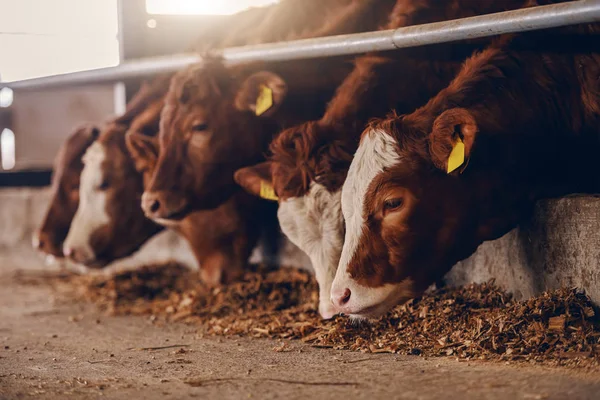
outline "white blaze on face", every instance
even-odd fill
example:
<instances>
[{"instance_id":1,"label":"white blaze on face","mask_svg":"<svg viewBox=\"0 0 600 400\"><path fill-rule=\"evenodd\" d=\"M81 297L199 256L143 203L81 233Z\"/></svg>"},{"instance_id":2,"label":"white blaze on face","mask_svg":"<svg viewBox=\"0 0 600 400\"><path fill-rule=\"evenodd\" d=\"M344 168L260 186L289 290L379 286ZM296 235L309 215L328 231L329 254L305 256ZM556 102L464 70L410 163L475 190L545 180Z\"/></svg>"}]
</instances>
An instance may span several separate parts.
<instances>
[{"instance_id":1,"label":"white blaze on face","mask_svg":"<svg viewBox=\"0 0 600 400\"><path fill-rule=\"evenodd\" d=\"M82 171L80 183L80 199L78 208L71 224L69 232L63 246L66 254L67 249L71 249L79 253L78 261L93 261L96 256L90 244L90 240L93 233L98 229L109 223L110 220L106 210L106 191L99 189L104 178L103 175L102 164L106 157L106 152L102 144L95 142L88 149L83 157L84 167Z\"/></svg>"},{"instance_id":2,"label":"white blaze on face","mask_svg":"<svg viewBox=\"0 0 600 400\"><path fill-rule=\"evenodd\" d=\"M396 149L397 143L391 135L382 130L372 130L364 134L349 169L348 175L343 186L341 199L343 216L345 221L346 231L344 243L338 268L332 287L332 293L344 293L346 288L350 289L351 297L344 307L339 310L349 315L386 301L394 293L395 285L386 285L376 288L370 288L360 285L350 277L347 271L347 266L352 259L359 244L365 224L364 211L364 203L368 187L376 176L384 170L400 162L400 158ZM335 298L331 301L335 303Z\"/></svg>"},{"instance_id":3,"label":"white blaze on face","mask_svg":"<svg viewBox=\"0 0 600 400\"><path fill-rule=\"evenodd\" d=\"M343 218L341 212L341 190L331 193L320 184L312 183L309 191L305 196L286 199L280 202L278 212L278 217L282 231L289 239L293 243L308 255L311 260L320 291L319 312L323 318L331 318L337 313L330 301L330 291L337 267L343 243Z\"/></svg>"}]
</instances>

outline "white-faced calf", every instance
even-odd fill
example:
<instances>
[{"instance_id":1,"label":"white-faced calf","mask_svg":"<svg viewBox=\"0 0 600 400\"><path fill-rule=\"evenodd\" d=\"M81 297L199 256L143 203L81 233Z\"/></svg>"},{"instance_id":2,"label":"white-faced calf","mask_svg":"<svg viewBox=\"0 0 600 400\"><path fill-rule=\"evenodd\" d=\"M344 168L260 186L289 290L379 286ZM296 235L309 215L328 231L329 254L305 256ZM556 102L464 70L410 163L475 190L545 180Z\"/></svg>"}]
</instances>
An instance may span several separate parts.
<instances>
[{"instance_id":1,"label":"white-faced calf","mask_svg":"<svg viewBox=\"0 0 600 400\"><path fill-rule=\"evenodd\" d=\"M599 150L600 118L600 64L598 24L503 38L486 50L470 58L453 81L423 107L408 115L396 116L372 124L363 134L342 190L342 209L346 227L344 246L332 289L339 311L359 317L377 316L393 306L421 293L432 283L441 277L458 261L470 256L482 242L500 237L529 215L536 200L542 197L597 190L599 181L593 163Z\"/></svg>"},{"instance_id":2,"label":"white-faced calf","mask_svg":"<svg viewBox=\"0 0 600 400\"><path fill-rule=\"evenodd\" d=\"M83 158L84 167L81 176L79 205L63 247L63 253L74 261L90 267L103 267L112 261L129 255L139 248L143 243L162 228L147 219L139 207L139 200L143 191L142 179L136 170L126 148L125 141L126 126L112 123L101 133L99 137L88 149Z\"/></svg>"}]
</instances>

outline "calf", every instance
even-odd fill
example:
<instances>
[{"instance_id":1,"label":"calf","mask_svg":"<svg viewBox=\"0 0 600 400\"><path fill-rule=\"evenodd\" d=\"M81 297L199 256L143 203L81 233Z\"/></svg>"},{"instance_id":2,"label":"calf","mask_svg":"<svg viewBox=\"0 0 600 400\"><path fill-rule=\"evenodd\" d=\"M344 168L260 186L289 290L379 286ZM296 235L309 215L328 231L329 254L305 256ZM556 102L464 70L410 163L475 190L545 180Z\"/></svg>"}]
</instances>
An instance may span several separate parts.
<instances>
[{"instance_id":1,"label":"calf","mask_svg":"<svg viewBox=\"0 0 600 400\"><path fill-rule=\"evenodd\" d=\"M191 213L179 221L161 221L169 228L181 234L188 242L200 266L200 276L202 280L210 285L214 285L227 282L235 279L241 274L252 250L255 246L261 230L260 226L265 218L265 204L242 192L240 192L214 210L198 211ZM146 186L155 167L158 151L158 139L146 130L140 130L134 126L126 135L128 148L138 170L142 175Z\"/></svg>"},{"instance_id":2,"label":"calf","mask_svg":"<svg viewBox=\"0 0 600 400\"><path fill-rule=\"evenodd\" d=\"M40 227L33 237L33 246L49 256L63 258L62 247L79 202L79 194L80 176L83 166L81 159L86 150L94 141L100 132L98 127L91 125L85 125L78 128L65 142L61 147L55 161L52 180L50 204Z\"/></svg>"},{"instance_id":3,"label":"calf","mask_svg":"<svg viewBox=\"0 0 600 400\"><path fill-rule=\"evenodd\" d=\"M500 237L529 216L537 198L598 190L600 181L595 171L600 129L600 79L599 24L503 38L491 47L467 60L455 79L424 106L405 116L394 116L372 124L363 134L342 189L342 209L346 227L344 246L332 289L339 311L359 317L378 316L394 305L422 293L426 287L441 277L458 261L470 256L482 242Z\"/></svg>"},{"instance_id":4,"label":"calf","mask_svg":"<svg viewBox=\"0 0 600 400\"><path fill-rule=\"evenodd\" d=\"M290 240L308 254L316 270L320 288L322 315L332 316L336 309L329 301L331 284L335 275L343 244L344 226L341 208L341 189L361 133L369 119L386 115L393 108L403 113L412 111L444 87L455 75L464 59L486 41L473 42L403 50L383 55L367 55L356 59L354 69L341 85L321 118L283 131L272 143L270 160L257 166L240 169L235 176L237 182L252 193L258 194L268 181L279 198L278 216L282 230ZM522 0L504 1L456 0L449 2L403 0L398 2L391 16L389 28L438 21L500 11L521 6Z\"/></svg>"},{"instance_id":5,"label":"calf","mask_svg":"<svg viewBox=\"0 0 600 400\"><path fill-rule=\"evenodd\" d=\"M234 183L233 174L238 168L255 163L261 160L273 136L281 126L290 125L319 115L338 84L351 66L341 60L325 59L275 63L271 65L256 63L230 68L226 68L220 59L208 59L200 66L193 66L176 75L173 79L162 114L159 141L160 151L155 172L142 200L142 207L150 218L161 220L168 219L180 219L191 211L217 207L232 196L239 189Z\"/></svg>"},{"instance_id":6,"label":"calf","mask_svg":"<svg viewBox=\"0 0 600 400\"><path fill-rule=\"evenodd\" d=\"M103 267L114 260L129 255L136 250L148 239L162 228L146 218L137 205L143 189L142 182L131 159L128 155L125 143L126 126L115 123L111 123L88 149L83 158L84 167L81 175L80 194L80 201L62 250L65 255L74 261L90 267Z\"/></svg>"},{"instance_id":7,"label":"calf","mask_svg":"<svg viewBox=\"0 0 600 400\"><path fill-rule=\"evenodd\" d=\"M131 206L127 199L135 203L141 196L143 189L141 180L127 151L124 135L130 126L136 126L140 129L152 129L144 126L158 123L145 115L144 111L152 108L157 102L161 102L168 87L170 77L158 77L152 84L143 86L129 104L125 113L108 124L84 155L79 194L79 203L68 234L63 246L63 254L74 261L92 267L102 267L116 259L129 255L140 247L146 240L159 231L161 227L146 219L139 207ZM111 217L124 214L126 218L119 220ZM111 235L118 237L118 241L111 240Z\"/></svg>"}]
</instances>

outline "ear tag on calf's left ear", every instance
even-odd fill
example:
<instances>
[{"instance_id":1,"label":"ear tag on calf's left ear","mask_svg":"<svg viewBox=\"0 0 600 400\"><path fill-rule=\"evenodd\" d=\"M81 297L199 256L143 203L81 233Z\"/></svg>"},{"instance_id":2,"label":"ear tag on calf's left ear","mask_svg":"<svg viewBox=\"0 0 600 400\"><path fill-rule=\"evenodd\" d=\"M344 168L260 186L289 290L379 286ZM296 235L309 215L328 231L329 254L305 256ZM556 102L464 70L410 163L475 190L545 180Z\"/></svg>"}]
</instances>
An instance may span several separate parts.
<instances>
[{"instance_id":1,"label":"ear tag on calf's left ear","mask_svg":"<svg viewBox=\"0 0 600 400\"><path fill-rule=\"evenodd\" d=\"M260 187L260 192L259 196L264 199L275 201L278 201L278 198L274 191L274 190L273 186L269 183L261 180Z\"/></svg>"},{"instance_id":2,"label":"ear tag on calf's left ear","mask_svg":"<svg viewBox=\"0 0 600 400\"><path fill-rule=\"evenodd\" d=\"M256 116L260 116L268 110L273 106L273 94L272 89L265 85L261 85L259 94L256 100L255 112Z\"/></svg>"},{"instance_id":3,"label":"ear tag on calf's left ear","mask_svg":"<svg viewBox=\"0 0 600 400\"><path fill-rule=\"evenodd\" d=\"M465 147L462 140L459 136L453 146L452 150L448 159L447 169L447 173L449 174L464 164L465 158Z\"/></svg>"}]
</instances>

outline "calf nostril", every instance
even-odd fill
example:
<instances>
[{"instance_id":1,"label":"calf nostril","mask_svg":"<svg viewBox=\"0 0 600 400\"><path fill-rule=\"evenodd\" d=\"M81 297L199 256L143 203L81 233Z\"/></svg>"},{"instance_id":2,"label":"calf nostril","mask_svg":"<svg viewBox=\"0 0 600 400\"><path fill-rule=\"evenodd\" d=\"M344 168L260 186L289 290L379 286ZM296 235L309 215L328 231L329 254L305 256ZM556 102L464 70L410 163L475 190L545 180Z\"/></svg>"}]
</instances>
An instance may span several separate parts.
<instances>
[{"instance_id":1,"label":"calf nostril","mask_svg":"<svg viewBox=\"0 0 600 400\"><path fill-rule=\"evenodd\" d=\"M42 239L38 239L37 244L37 248L40 249L44 249L45 245L44 241Z\"/></svg>"},{"instance_id":2,"label":"calf nostril","mask_svg":"<svg viewBox=\"0 0 600 400\"><path fill-rule=\"evenodd\" d=\"M331 299L332 304L336 307L341 307L345 306L349 302L351 295L351 290L348 288L346 288L342 291L338 291L332 292Z\"/></svg>"},{"instance_id":3,"label":"calf nostril","mask_svg":"<svg viewBox=\"0 0 600 400\"><path fill-rule=\"evenodd\" d=\"M346 288L343 293L341 297L339 299L339 304L341 305L345 305L349 301L351 296L351 292L349 288Z\"/></svg>"},{"instance_id":4,"label":"calf nostril","mask_svg":"<svg viewBox=\"0 0 600 400\"><path fill-rule=\"evenodd\" d=\"M71 257L74 253L73 249L71 248L64 248L63 251L64 256L67 257Z\"/></svg>"},{"instance_id":5,"label":"calf nostril","mask_svg":"<svg viewBox=\"0 0 600 400\"><path fill-rule=\"evenodd\" d=\"M157 200L155 200L151 203L150 207L150 211L153 212L153 213L158 211L160 207L160 202Z\"/></svg>"},{"instance_id":6,"label":"calf nostril","mask_svg":"<svg viewBox=\"0 0 600 400\"><path fill-rule=\"evenodd\" d=\"M41 249L41 240L39 236L40 235L33 235L32 238L32 247L35 249Z\"/></svg>"}]
</instances>

